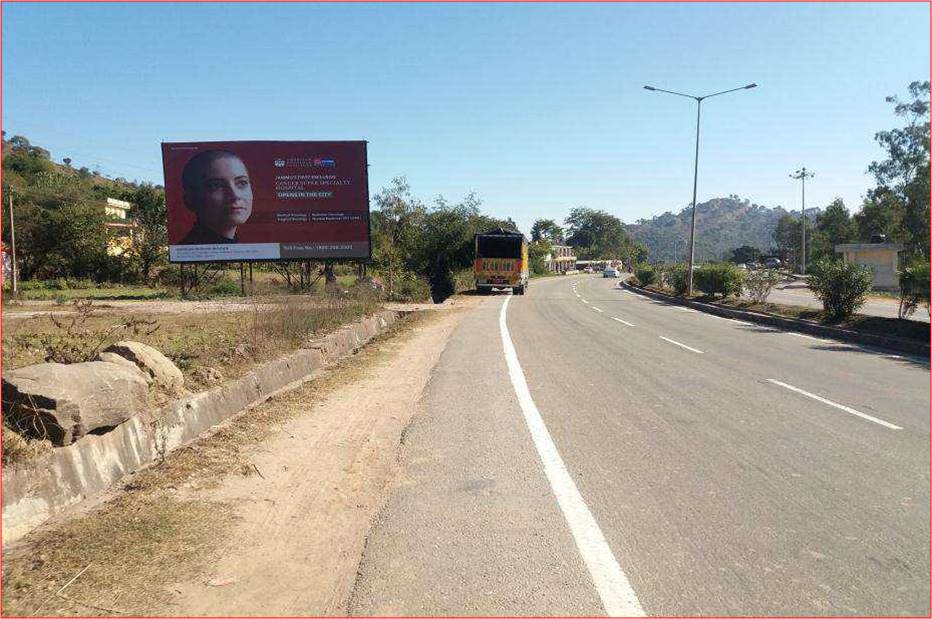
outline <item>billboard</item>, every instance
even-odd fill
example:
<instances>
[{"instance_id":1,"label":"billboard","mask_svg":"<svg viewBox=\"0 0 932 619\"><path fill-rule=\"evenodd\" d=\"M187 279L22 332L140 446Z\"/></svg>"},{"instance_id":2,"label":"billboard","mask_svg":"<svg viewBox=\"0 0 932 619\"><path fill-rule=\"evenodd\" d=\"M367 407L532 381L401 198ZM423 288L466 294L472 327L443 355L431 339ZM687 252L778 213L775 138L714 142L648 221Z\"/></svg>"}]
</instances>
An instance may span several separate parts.
<instances>
[{"instance_id":1,"label":"billboard","mask_svg":"<svg viewBox=\"0 0 932 619\"><path fill-rule=\"evenodd\" d=\"M366 141L319 142L299 141L236 141L229 142L162 143L170 261L179 263L233 261L352 259L370 259L368 175Z\"/></svg>"}]
</instances>

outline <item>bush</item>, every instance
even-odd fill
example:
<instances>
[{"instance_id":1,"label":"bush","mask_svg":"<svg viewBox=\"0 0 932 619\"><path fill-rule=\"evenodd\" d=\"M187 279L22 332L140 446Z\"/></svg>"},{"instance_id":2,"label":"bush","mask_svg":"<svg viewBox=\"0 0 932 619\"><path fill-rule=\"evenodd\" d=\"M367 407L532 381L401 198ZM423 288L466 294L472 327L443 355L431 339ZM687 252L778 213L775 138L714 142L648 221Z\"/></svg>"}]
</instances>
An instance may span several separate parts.
<instances>
[{"instance_id":1,"label":"bush","mask_svg":"<svg viewBox=\"0 0 932 619\"><path fill-rule=\"evenodd\" d=\"M780 280L780 276L779 272L773 269L758 269L744 274L744 285L751 299L756 303L765 303L772 290Z\"/></svg>"},{"instance_id":2,"label":"bush","mask_svg":"<svg viewBox=\"0 0 932 619\"><path fill-rule=\"evenodd\" d=\"M648 286L657 283L657 271L649 265L638 265L635 270L635 274L641 286Z\"/></svg>"},{"instance_id":3,"label":"bush","mask_svg":"<svg viewBox=\"0 0 932 619\"><path fill-rule=\"evenodd\" d=\"M677 263L665 271L665 278L668 284L673 290L675 295L680 296L684 296L688 290L688 266L683 263Z\"/></svg>"},{"instance_id":4,"label":"bush","mask_svg":"<svg viewBox=\"0 0 932 619\"><path fill-rule=\"evenodd\" d=\"M825 310L832 318L841 319L851 316L864 302L872 286L872 274L869 267L835 260L820 260L813 269L809 281L810 288L821 301Z\"/></svg>"},{"instance_id":5,"label":"bush","mask_svg":"<svg viewBox=\"0 0 932 619\"><path fill-rule=\"evenodd\" d=\"M899 274L900 296L900 318L907 318L915 311L919 304L923 302L928 306L930 301L930 265L928 261L918 260L903 268Z\"/></svg>"},{"instance_id":6,"label":"bush","mask_svg":"<svg viewBox=\"0 0 932 619\"><path fill-rule=\"evenodd\" d=\"M731 263L705 264L694 271L694 286L706 294L713 296L717 294L725 297L733 295L738 296L742 293L743 285L743 272Z\"/></svg>"},{"instance_id":7,"label":"bush","mask_svg":"<svg viewBox=\"0 0 932 619\"><path fill-rule=\"evenodd\" d=\"M427 301L431 296L431 288L427 280L410 271L403 271L395 274L391 291L386 289L386 297L388 301L409 302L420 302Z\"/></svg>"},{"instance_id":8,"label":"bush","mask_svg":"<svg viewBox=\"0 0 932 619\"><path fill-rule=\"evenodd\" d=\"M241 293L240 285L237 283L225 277L221 277L212 285L210 287L208 294L210 296L235 296Z\"/></svg>"}]
</instances>

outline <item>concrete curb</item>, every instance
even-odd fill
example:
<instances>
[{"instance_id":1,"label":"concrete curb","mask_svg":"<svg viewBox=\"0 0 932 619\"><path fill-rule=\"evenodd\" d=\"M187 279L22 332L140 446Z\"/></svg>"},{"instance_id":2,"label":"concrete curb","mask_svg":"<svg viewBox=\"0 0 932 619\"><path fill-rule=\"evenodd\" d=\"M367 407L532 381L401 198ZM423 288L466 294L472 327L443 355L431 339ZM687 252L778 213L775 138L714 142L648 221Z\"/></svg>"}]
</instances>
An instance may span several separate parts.
<instances>
[{"instance_id":1,"label":"concrete curb","mask_svg":"<svg viewBox=\"0 0 932 619\"><path fill-rule=\"evenodd\" d=\"M262 364L240 378L208 390L172 401L157 412L136 416L104 435L89 435L66 447L56 449L47 456L22 466L4 468L2 475L2 544L15 541L60 511L106 489L123 477L161 459L164 455L193 440L218 424L261 403L276 393L296 387L310 378L314 371L354 352L396 321L404 312L387 310L343 328L313 342L308 347Z\"/></svg>"},{"instance_id":2,"label":"concrete curb","mask_svg":"<svg viewBox=\"0 0 932 619\"><path fill-rule=\"evenodd\" d=\"M738 319L838 340L888 349L897 352L928 357L930 353L929 343L899 338L857 332L852 330L822 325L811 321L783 317L745 310L733 309L685 299L637 287L624 282L618 285L641 295L688 307L724 317Z\"/></svg>"}]
</instances>

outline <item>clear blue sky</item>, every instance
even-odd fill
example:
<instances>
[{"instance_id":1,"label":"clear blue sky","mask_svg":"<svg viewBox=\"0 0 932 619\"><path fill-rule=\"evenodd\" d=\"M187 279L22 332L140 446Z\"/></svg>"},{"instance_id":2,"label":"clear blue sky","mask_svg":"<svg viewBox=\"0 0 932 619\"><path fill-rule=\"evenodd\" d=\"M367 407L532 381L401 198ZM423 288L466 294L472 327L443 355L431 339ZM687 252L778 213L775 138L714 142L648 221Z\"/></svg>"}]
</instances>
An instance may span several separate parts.
<instances>
[{"instance_id":1,"label":"clear blue sky","mask_svg":"<svg viewBox=\"0 0 932 619\"><path fill-rule=\"evenodd\" d=\"M823 205L838 195L855 211L871 181L864 169L880 154L872 135L897 123L884 98L929 75L929 6L925 4L481 4L2 4L2 128L50 149L55 160L65 157L109 175L162 182L159 141L239 139L367 139L370 143L370 190L373 195L393 177L406 174L417 196L427 200L440 193L453 201L474 189L492 214L513 217L526 232L538 216L561 220L573 205L605 209L627 222L685 206L691 197L695 104L688 100L642 90L644 84L700 94L755 82L761 87L713 99L703 106L699 200L736 193L760 204L799 208L799 187L787 175L803 164L818 174L808 187L807 205Z\"/></svg>"}]
</instances>

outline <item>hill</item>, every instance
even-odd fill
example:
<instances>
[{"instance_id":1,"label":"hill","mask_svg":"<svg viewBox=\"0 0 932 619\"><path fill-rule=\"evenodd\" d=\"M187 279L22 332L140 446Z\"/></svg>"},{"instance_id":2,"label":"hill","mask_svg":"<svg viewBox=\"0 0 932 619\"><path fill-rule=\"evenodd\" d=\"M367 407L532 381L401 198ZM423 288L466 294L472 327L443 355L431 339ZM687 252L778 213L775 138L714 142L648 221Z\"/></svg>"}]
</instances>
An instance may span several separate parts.
<instances>
[{"instance_id":1,"label":"hill","mask_svg":"<svg viewBox=\"0 0 932 619\"><path fill-rule=\"evenodd\" d=\"M765 252L772 246L771 236L780 218L788 214L799 217L800 211L788 211L780 206L772 208L752 203L733 195L725 198L715 198L698 205L696 261L718 260L728 257L732 249L745 245L756 247ZM687 206L678 213L667 212L649 219L643 219L625 226L627 232L635 242L643 243L648 249L650 261L674 261L674 254L680 260L684 259L688 248L691 220L691 209ZM807 209L807 219L816 215L821 209Z\"/></svg>"}]
</instances>

